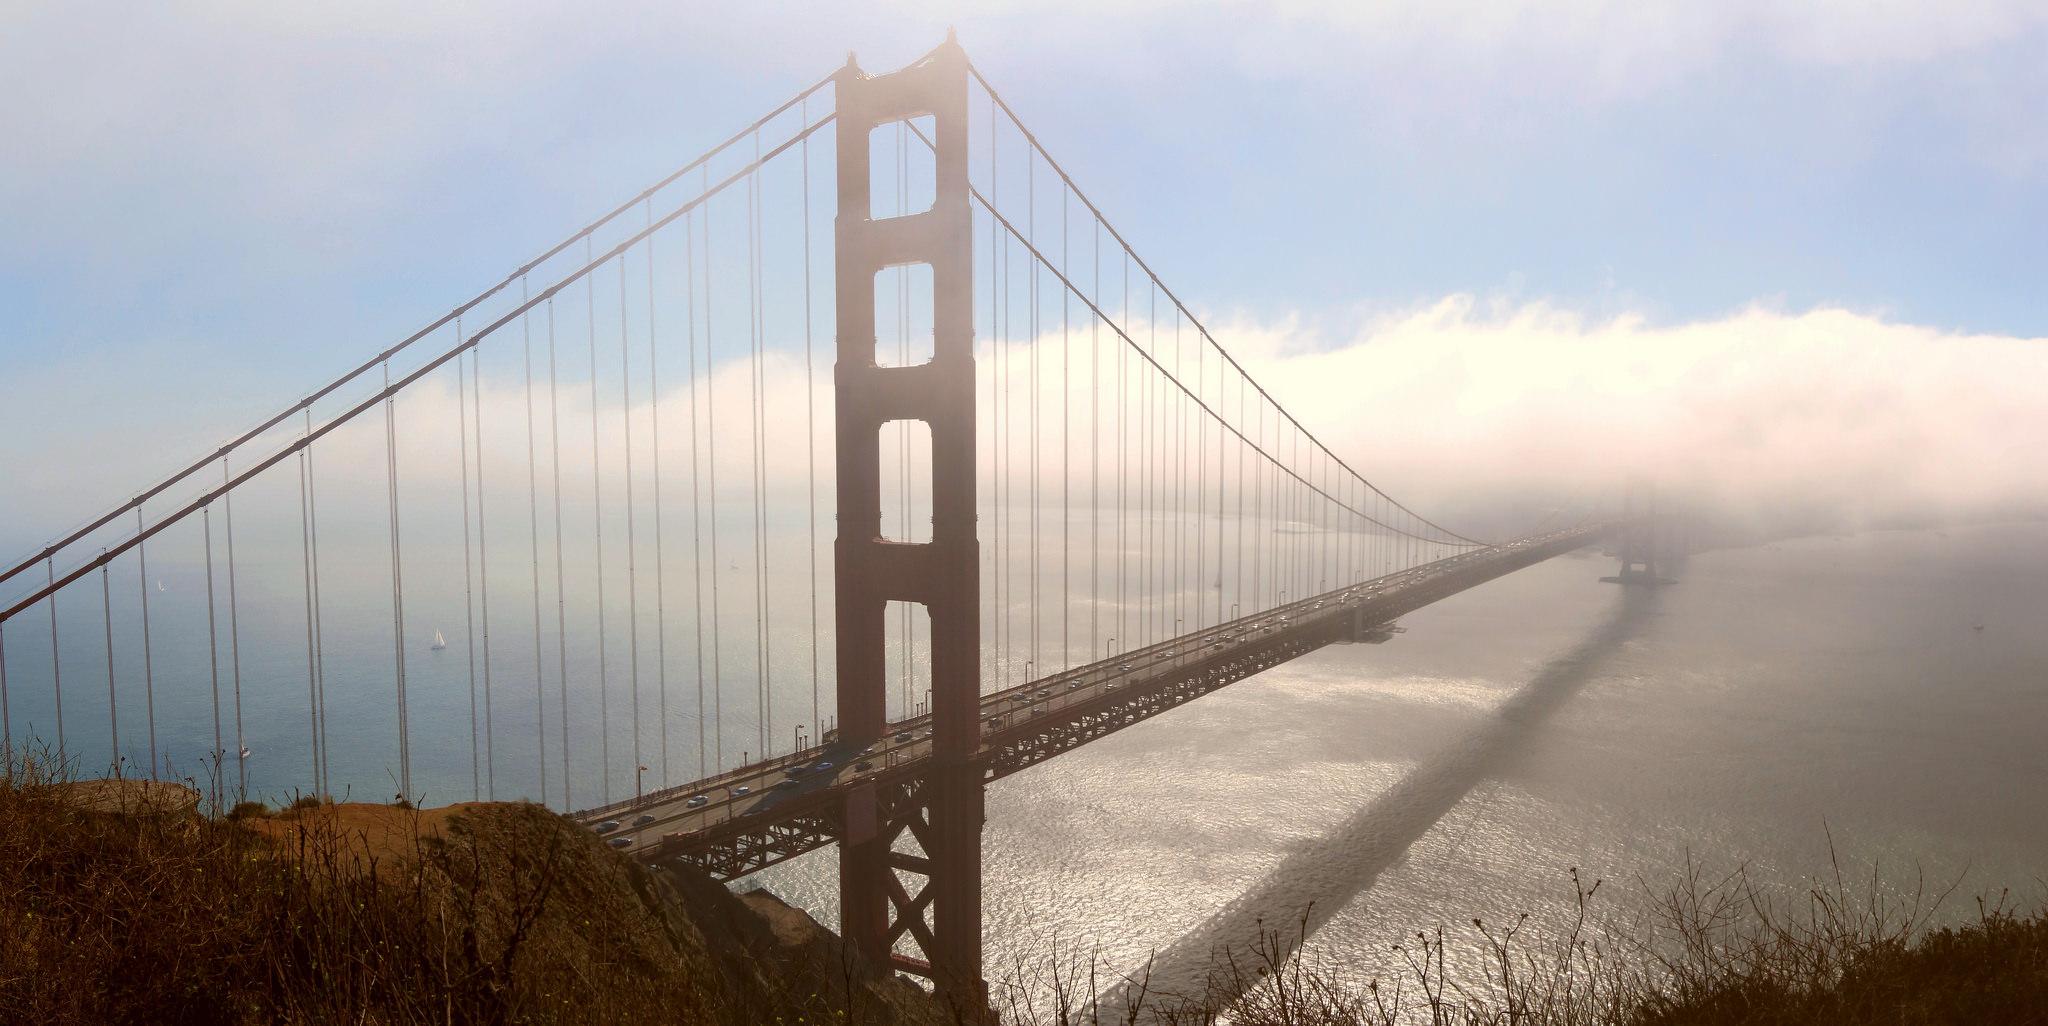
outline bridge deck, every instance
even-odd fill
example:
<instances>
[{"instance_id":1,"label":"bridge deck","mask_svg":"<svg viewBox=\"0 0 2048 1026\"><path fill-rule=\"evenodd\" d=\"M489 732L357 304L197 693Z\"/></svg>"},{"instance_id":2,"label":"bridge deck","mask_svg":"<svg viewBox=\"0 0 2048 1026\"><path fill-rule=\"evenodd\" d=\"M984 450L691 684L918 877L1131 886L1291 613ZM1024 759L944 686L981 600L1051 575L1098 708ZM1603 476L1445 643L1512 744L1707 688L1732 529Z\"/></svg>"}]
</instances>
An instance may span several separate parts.
<instances>
[{"instance_id":1,"label":"bridge deck","mask_svg":"<svg viewBox=\"0 0 2048 1026\"><path fill-rule=\"evenodd\" d=\"M1475 550L1364 583L1338 589L983 696L980 711L982 740L973 758L987 780L995 780L1331 643L1374 639L1395 618L1461 591L1579 547L1615 526L1604 522ZM573 814L576 820L592 827L609 820L621 825L606 834L626 839L625 852L650 863L678 859L697 864L721 879L736 878L838 840L845 800L873 800L883 817L916 806L915 791L932 755L928 714L896 723L880 738L836 738L784 757L753 763L709 778Z\"/></svg>"}]
</instances>

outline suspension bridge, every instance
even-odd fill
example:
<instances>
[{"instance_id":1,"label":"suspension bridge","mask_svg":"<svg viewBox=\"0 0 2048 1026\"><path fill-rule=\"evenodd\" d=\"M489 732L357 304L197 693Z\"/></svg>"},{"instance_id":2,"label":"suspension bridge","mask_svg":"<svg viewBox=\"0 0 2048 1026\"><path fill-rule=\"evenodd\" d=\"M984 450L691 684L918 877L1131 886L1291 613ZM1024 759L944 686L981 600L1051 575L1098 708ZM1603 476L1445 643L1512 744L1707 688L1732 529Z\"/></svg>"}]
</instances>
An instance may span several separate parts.
<instances>
[{"instance_id":1,"label":"suspension bridge","mask_svg":"<svg viewBox=\"0 0 2048 1026\"><path fill-rule=\"evenodd\" d=\"M449 312L187 466L0 571L0 725L6 745L132 776L203 778L216 805L297 788L428 801L527 798L576 815L630 855L656 865L687 861L728 880L830 844L839 847L842 934L876 962L923 976L962 1002L980 1001L983 788L993 781L1326 645L1387 640L1402 614L1616 531L1634 536L1640 517L1588 522L1495 544L1460 535L1393 500L1303 426L1218 343L950 39L912 66L874 76L849 63Z\"/></svg>"}]
</instances>

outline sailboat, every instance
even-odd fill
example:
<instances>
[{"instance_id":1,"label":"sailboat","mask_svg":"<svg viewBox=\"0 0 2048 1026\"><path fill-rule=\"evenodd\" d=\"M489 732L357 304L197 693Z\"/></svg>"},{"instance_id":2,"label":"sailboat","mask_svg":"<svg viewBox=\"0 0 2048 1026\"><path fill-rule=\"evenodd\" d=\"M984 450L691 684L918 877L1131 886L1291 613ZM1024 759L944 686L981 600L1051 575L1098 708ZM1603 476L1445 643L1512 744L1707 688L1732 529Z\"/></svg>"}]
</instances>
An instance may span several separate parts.
<instances>
[{"instance_id":1,"label":"sailboat","mask_svg":"<svg viewBox=\"0 0 2048 1026\"><path fill-rule=\"evenodd\" d=\"M246 759L252 754L250 749L244 745L239 751L239 758Z\"/></svg>"},{"instance_id":2,"label":"sailboat","mask_svg":"<svg viewBox=\"0 0 2048 1026\"><path fill-rule=\"evenodd\" d=\"M441 632L437 629L434 634L430 649L438 651L446 648L446 642Z\"/></svg>"}]
</instances>

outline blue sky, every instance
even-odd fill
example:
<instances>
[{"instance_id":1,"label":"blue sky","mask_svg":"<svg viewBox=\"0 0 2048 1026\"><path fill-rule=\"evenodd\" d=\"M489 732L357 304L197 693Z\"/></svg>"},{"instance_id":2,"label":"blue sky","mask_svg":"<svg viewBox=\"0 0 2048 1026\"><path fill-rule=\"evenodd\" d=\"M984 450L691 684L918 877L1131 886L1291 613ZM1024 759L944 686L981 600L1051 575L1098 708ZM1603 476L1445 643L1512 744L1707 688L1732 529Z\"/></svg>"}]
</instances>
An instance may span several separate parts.
<instances>
[{"instance_id":1,"label":"blue sky","mask_svg":"<svg viewBox=\"0 0 2048 1026\"><path fill-rule=\"evenodd\" d=\"M1464 296L1492 346L1524 344L1510 329L1532 310L1573 318L1580 343L1621 319L1647 345L1764 311L1788 323L1818 311L1846 311L1868 330L1912 328L1915 346L1950 339L2038 340L2048 335L2048 119L2048 8L2038 3L1316 3L1052 3L688 4L350 5L7 3L0 41L0 139L0 476L11 490L0 547L18 550L74 522L412 329L858 52L877 71L917 57L955 24L970 55L1170 283L1217 324L1235 326L1269 356L1356 347Z\"/></svg>"}]
</instances>

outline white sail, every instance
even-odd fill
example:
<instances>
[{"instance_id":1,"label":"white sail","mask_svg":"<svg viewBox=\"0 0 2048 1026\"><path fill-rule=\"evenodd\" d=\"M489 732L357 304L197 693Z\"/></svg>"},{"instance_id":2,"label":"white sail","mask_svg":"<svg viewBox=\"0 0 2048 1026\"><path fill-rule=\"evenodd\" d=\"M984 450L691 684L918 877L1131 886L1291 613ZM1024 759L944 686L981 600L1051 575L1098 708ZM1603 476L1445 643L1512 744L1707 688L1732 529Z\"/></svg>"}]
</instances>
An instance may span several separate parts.
<instances>
[{"instance_id":1,"label":"white sail","mask_svg":"<svg viewBox=\"0 0 2048 1026\"><path fill-rule=\"evenodd\" d=\"M440 650L446 648L446 642L441 632L437 629L434 634L433 642L430 647L434 650Z\"/></svg>"}]
</instances>

